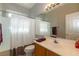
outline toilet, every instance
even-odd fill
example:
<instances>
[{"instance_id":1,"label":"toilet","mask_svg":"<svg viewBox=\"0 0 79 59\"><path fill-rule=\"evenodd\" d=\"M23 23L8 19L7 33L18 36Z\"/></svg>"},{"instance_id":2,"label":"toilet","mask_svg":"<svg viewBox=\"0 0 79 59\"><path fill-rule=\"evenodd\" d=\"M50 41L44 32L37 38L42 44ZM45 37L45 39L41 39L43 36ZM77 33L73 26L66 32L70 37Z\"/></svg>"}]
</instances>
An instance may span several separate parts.
<instances>
[{"instance_id":1,"label":"toilet","mask_svg":"<svg viewBox=\"0 0 79 59\"><path fill-rule=\"evenodd\" d=\"M25 47L24 51L26 56L32 56L34 51L35 47L34 45L30 45L26 47Z\"/></svg>"}]
</instances>

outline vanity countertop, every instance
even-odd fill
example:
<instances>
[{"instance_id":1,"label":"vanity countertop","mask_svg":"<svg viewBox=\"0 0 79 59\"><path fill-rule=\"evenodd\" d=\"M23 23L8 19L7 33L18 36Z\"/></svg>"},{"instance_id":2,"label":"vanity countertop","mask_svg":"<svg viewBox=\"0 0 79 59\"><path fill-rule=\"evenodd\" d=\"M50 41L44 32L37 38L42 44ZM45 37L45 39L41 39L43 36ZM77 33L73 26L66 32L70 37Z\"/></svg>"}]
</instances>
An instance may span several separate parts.
<instances>
[{"instance_id":1,"label":"vanity countertop","mask_svg":"<svg viewBox=\"0 0 79 59\"><path fill-rule=\"evenodd\" d=\"M38 44L43 47L49 50L58 54L62 56L78 56L79 54L79 49L75 48L75 41L74 40L70 40L61 38L58 38L46 37L46 40L42 42L33 41L37 44ZM54 42L55 38L58 42L57 44L55 43Z\"/></svg>"}]
</instances>

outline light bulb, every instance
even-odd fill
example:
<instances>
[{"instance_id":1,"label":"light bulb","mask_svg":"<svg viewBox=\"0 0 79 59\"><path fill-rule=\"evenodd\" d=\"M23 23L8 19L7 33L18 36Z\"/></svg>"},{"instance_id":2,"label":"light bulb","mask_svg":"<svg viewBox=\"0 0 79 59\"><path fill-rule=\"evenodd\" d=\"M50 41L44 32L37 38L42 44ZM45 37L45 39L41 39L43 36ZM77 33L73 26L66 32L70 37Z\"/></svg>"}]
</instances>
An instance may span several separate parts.
<instances>
[{"instance_id":1,"label":"light bulb","mask_svg":"<svg viewBox=\"0 0 79 59\"><path fill-rule=\"evenodd\" d=\"M8 13L8 17L12 17L12 14L10 13Z\"/></svg>"}]
</instances>

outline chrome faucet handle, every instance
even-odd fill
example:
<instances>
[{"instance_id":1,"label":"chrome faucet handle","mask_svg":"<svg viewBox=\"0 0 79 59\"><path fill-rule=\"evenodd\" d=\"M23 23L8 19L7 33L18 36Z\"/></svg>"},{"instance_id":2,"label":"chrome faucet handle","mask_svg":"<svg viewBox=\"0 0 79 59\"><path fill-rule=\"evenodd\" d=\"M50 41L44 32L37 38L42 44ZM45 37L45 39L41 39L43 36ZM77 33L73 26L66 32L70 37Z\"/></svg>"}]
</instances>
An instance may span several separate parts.
<instances>
[{"instance_id":1,"label":"chrome faucet handle","mask_svg":"<svg viewBox=\"0 0 79 59\"><path fill-rule=\"evenodd\" d=\"M56 40L54 40L54 43L58 43L58 41Z\"/></svg>"}]
</instances>

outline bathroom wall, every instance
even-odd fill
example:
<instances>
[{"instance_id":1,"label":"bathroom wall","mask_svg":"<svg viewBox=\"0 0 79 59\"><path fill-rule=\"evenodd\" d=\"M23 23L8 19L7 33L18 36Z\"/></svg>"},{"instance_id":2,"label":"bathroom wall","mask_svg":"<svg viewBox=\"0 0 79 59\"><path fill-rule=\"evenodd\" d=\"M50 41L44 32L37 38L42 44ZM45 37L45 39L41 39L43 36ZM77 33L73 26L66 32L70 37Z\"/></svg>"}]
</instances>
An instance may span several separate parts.
<instances>
[{"instance_id":1,"label":"bathroom wall","mask_svg":"<svg viewBox=\"0 0 79 59\"><path fill-rule=\"evenodd\" d=\"M79 4L77 3L71 3L67 4L64 4L64 5L53 10L47 13L42 14L41 17L46 21L50 22L51 24L51 26L57 26L58 28L58 37L63 37L64 39L65 35L65 17L67 14L79 11Z\"/></svg>"},{"instance_id":2,"label":"bathroom wall","mask_svg":"<svg viewBox=\"0 0 79 59\"><path fill-rule=\"evenodd\" d=\"M2 10L2 4L0 2L0 10Z\"/></svg>"}]
</instances>

